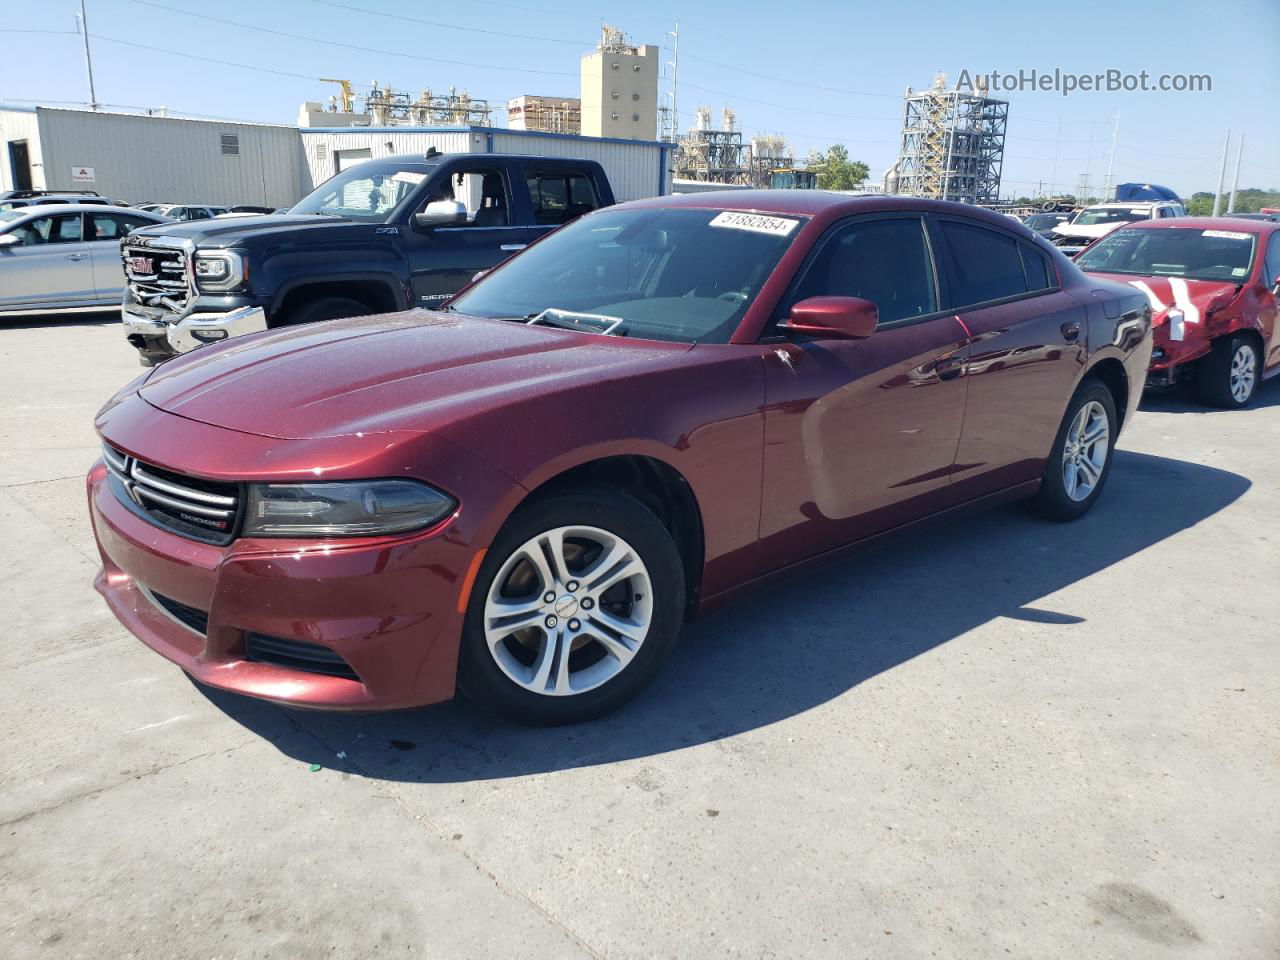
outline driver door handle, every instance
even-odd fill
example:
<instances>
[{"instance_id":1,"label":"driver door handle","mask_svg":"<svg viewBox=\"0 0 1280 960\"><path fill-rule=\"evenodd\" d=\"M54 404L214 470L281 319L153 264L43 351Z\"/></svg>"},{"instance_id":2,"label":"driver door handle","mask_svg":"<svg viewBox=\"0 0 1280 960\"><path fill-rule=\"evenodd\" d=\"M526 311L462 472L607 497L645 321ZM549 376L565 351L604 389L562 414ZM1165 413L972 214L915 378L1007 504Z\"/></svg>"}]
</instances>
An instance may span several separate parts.
<instances>
[{"instance_id":1,"label":"driver door handle","mask_svg":"<svg viewBox=\"0 0 1280 960\"><path fill-rule=\"evenodd\" d=\"M66 255L65 259L72 261L81 261L87 259L89 255L82 253L75 253Z\"/></svg>"},{"instance_id":2,"label":"driver door handle","mask_svg":"<svg viewBox=\"0 0 1280 960\"><path fill-rule=\"evenodd\" d=\"M505 251L516 251L521 250L527 247L527 244L521 243L516 244L503 244L500 246L500 250Z\"/></svg>"}]
</instances>

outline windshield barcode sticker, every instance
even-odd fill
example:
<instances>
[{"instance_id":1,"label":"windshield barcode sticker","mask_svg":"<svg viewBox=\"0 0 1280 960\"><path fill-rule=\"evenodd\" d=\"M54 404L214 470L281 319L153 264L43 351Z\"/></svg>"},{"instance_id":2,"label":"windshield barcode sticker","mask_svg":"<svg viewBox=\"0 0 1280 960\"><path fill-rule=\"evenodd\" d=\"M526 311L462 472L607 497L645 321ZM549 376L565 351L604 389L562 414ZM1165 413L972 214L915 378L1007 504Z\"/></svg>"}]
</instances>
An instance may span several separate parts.
<instances>
[{"instance_id":1,"label":"windshield barcode sticker","mask_svg":"<svg viewBox=\"0 0 1280 960\"><path fill-rule=\"evenodd\" d=\"M1215 238L1239 240L1249 240L1251 234L1240 232L1217 230L1205 230L1201 232L1204 237Z\"/></svg>"},{"instance_id":2,"label":"windshield barcode sticker","mask_svg":"<svg viewBox=\"0 0 1280 960\"><path fill-rule=\"evenodd\" d=\"M747 213L725 211L719 214L710 221L710 226L743 230L778 236L788 236L798 224L798 220Z\"/></svg>"}]
</instances>

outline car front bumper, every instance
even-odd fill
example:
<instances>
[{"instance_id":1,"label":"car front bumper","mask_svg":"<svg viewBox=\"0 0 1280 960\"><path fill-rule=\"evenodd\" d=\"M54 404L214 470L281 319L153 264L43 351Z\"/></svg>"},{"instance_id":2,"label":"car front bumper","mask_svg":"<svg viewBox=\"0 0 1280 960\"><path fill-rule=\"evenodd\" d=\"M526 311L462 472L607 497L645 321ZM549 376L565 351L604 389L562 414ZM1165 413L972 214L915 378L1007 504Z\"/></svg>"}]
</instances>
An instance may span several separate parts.
<instances>
[{"instance_id":1,"label":"car front bumper","mask_svg":"<svg viewBox=\"0 0 1280 960\"><path fill-rule=\"evenodd\" d=\"M188 352L200 346L267 329L266 313L261 307L245 306L225 312L197 312L181 317L175 323L130 311L127 303L122 309L122 319L129 342L146 354L154 356L176 355Z\"/></svg>"},{"instance_id":2,"label":"car front bumper","mask_svg":"<svg viewBox=\"0 0 1280 960\"><path fill-rule=\"evenodd\" d=\"M519 499L520 487L462 449L437 438L414 436L404 442L441 468L440 484L474 493L451 518L421 533L385 537L293 539L239 538L224 546L195 541L155 524L119 499L100 460L86 477L89 512L103 565L94 583L119 621L145 644L208 686L294 706L343 710L400 709L445 700L454 695L458 647L472 578L499 516ZM332 441L284 441L240 433L162 413L134 394L100 417L98 426L114 445L152 464L165 464L164 450L181 454L190 475L228 480L219 463L273 464L266 481L303 476L302 463L324 463L325 443L333 458ZM336 653L355 674L356 680L253 654L250 634ZM336 467L325 475L337 479L404 474L404 448L397 453L393 434L380 434L354 455L349 477ZM173 612L174 604L202 615L201 629L184 624Z\"/></svg>"}]
</instances>

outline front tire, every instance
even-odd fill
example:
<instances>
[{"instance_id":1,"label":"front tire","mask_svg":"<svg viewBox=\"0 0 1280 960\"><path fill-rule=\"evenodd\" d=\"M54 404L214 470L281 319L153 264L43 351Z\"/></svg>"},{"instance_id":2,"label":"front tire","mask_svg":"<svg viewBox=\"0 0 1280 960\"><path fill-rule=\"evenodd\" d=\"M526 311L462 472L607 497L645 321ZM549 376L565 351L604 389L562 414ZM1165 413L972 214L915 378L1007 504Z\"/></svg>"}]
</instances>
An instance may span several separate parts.
<instances>
[{"instance_id":1,"label":"front tire","mask_svg":"<svg viewBox=\"0 0 1280 960\"><path fill-rule=\"evenodd\" d=\"M681 557L668 531L648 508L630 497L604 490L586 489L549 497L518 510L491 546L476 578L463 627L458 673L459 687L480 706L506 718L527 724L550 725L584 722L616 710L649 683L674 647L683 620L685 577Z\"/></svg>"},{"instance_id":2,"label":"front tire","mask_svg":"<svg viewBox=\"0 0 1280 960\"><path fill-rule=\"evenodd\" d=\"M1210 354L1200 361L1197 372L1197 390L1201 402L1210 406L1227 409L1237 409L1247 406L1256 393L1261 363L1257 345L1253 338L1246 335L1237 334L1214 341Z\"/></svg>"},{"instance_id":3,"label":"front tire","mask_svg":"<svg viewBox=\"0 0 1280 960\"><path fill-rule=\"evenodd\" d=\"M1073 396L1056 437L1033 507L1042 517L1061 522L1075 520L1089 511L1100 495L1110 471L1118 428L1118 421L1114 400L1108 388L1098 380L1090 378L1084 381Z\"/></svg>"}]
</instances>

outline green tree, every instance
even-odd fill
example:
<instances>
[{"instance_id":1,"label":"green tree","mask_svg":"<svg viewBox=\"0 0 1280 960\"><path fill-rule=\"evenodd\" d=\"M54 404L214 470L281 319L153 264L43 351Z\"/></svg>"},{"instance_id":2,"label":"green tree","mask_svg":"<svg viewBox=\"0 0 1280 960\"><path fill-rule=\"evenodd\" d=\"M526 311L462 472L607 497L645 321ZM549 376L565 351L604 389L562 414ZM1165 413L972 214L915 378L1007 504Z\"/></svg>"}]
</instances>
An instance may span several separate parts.
<instances>
[{"instance_id":1,"label":"green tree","mask_svg":"<svg viewBox=\"0 0 1280 960\"><path fill-rule=\"evenodd\" d=\"M870 170L868 165L861 161L850 160L847 148L842 144L834 144L825 154L817 153L810 164L818 169L818 189L837 190L856 190L862 187L869 176Z\"/></svg>"}]
</instances>

